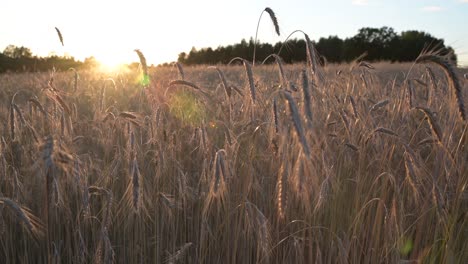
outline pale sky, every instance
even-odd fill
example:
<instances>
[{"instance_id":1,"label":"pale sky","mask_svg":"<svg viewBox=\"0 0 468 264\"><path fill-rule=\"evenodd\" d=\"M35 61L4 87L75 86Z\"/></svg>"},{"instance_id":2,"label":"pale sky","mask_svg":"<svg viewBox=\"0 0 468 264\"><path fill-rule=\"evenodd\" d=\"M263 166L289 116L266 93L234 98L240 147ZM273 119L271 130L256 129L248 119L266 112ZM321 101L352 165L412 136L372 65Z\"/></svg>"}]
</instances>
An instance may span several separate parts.
<instances>
[{"instance_id":1,"label":"pale sky","mask_svg":"<svg viewBox=\"0 0 468 264\"><path fill-rule=\"evenodd\" d=\"M36 55L46 56L52 52L58 55L69 54L80 60L92 56L109 63L138 61L138 57L133 50L140 49L145 55L149 64L175 61L180 52L188 52L193 48L214 47L238 43L243 38L248 39L255 36L255 31L259 15L266 6L272 8L277 15L281 31L281 37L276 36L269 17L265 15L260 26L259 39L263 42L275 43L283 40L291 32L297 29L305 31L314 40L331 35L336 35L343 39L355 35L360 28L390 26L398 32L409 30L422 30L445 40L445 44L453 47L459 57L459 63L468 66L468 0L330 0L326 1L310 0L262 0L258 1L248 0L225 1L217 0L177 1L139 0L126 1L116 0L83 0L79 1L57 0L4 0L0 5L0 52L9 44L28 47ZM61 46L54 27L58 27L62 31L65 47Z\"/></svg>"}]
</instances>

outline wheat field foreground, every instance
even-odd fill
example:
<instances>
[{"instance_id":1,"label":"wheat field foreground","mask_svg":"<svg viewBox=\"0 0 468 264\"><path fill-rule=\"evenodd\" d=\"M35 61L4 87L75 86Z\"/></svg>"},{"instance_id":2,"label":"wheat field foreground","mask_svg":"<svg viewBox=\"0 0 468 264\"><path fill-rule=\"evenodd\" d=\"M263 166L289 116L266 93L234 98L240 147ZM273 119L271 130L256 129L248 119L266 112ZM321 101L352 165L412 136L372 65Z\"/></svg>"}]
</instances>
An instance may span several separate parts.
<instances>
[{"instance_id":1,"label":"wheat field foreground","mask_svg":"<svg viewBox=\"0 0 468 264\"><path fill-rule=\"evenodd\" d=\"M7 263L465 263L468 259L468 144L466 115L467 82L462 73L441 57L429 54L419 57L416 64L371 64L360 60L348 65L283 65L277 56L277 64L252 66L246 60L236 59L231 66L163 67L127 71L109 75L92 71L9 74L0 75L1 126L0 163L0 259Z\"/></svg>"}]
</instances>

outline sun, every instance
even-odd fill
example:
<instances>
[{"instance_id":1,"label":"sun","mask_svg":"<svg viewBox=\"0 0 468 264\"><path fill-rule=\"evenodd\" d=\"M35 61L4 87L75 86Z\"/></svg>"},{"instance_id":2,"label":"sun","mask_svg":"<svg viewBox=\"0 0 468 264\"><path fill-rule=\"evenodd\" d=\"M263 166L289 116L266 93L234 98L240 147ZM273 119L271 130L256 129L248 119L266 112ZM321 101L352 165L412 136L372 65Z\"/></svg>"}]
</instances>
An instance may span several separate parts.
<instances>
[{"instance_id":1,"label":"sun","mask_svg":"<svg viewBox=\"0 0 468 264\"><path fill-rule=\"evenodd\" d=\"M98 62L99 64L98 69L101 71L110 73L113 72L120 72L126 68L126 64L128 64L128 63L125 59L110 55L106 55L102 54L104 55L96 56L97 63Z\"/></svg>"}]
</instances>

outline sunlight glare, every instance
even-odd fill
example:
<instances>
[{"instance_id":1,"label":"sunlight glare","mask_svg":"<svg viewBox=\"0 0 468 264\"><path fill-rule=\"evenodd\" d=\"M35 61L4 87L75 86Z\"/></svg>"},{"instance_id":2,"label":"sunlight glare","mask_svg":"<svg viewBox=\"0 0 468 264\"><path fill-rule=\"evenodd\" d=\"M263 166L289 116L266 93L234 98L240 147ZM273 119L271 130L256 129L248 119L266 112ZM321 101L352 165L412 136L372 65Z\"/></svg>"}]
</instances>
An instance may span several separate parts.
<instances>
[{"instance_id":1,"label":"sunlight glare","mask_svg":"<svg viewBox=\"0 0 468 264\"><path fill-rule=\"evenodd\" d=\"M126 64L125 60L119 59L118 57L112 56L96 56L96 59L99 64L99 69L104 72L119 72L125 69L125 64Z\"/></svg>"}]
</instances>

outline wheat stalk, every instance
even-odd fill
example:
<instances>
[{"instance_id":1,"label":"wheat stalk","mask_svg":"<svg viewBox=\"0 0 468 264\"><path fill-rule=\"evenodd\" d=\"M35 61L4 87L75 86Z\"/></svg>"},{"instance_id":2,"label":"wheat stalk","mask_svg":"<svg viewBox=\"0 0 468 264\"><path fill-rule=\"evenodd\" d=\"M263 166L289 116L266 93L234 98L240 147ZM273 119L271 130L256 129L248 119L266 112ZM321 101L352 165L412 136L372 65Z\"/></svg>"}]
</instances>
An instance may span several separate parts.
<instances>
[{"instance_id":1,"label":"wheat stalk","mask_svg":"<svg viewBox=\"0 0 468 264\"><path fill-rule=\"evenodd\" d=\"M446 76L450 86L453 90L457 101L459 114L462 120L466 122L466 116L464 103L462 95L462 87L455 70L454 66L448 59L443 57L436 54L422 54L416 59L416 63L423 63L427 62L435 64L442 68Z\"/></svg>"},{"instance_id":2,"label":"wheat stalk","mask_svg":"<svg viewBox=\"0 0 468 264\"><path fill-rule=\"evenodd\" d=\"M273 114L275 130L276 134L279 134L279 129L280 131L279 124L279 119L278 112L277 101L275 97L273 100Z\"/></svg>"},{"instance_id":3,"label":"wheat stalk","mask_svg":"<svg viewBox=\"0 0 468 264\"><path fill-rule=\"evenodd\" d=\"M359 115L357 110L357 106L355 101L353 97L353 96L350 95L349 97L351 106L353 111L354 118L357 119L359 118Z\"/></svg>"},{"instance_id":4,"label":"wheat stalk","mask_svg":"<svg viewBox=\"0 0 468 264\"><path fill-rule=\"evenodd\" d=\"M56 26L55 29L59 38L59 39L61 43L63 47L64 45L64 40L61 32Z\"/></svg>"},{"instance_id":5,"label":"wheat stalk","mask_svg":"<svg viewBox=\"0 0 468 264\"><path fill-rule=\"evenodd\" d=\"M257 42L258 31L261 19L264 12L267 12L269 15L275 28L275 30L278 36L280 36L280 30L278 21L276 15L272 9L268 7L266 7L262 12L259 18L257 25L255 38L254 43L254 47L253 58L252 62L255 67L256 50L256 46Z\"/></svg>"},{"instance_id":6,"label":"wheat stalk","mask_svg":"<svg viewBox=\"0 0 468 264\"><path fill-rule=\"evenodd\" d=\"M143 83L145 86L149 79L147 63L146 59L144 55L139 49L135 49L134 51L136 52L139 58L141 67L142 67L143 73Z\"/></svg>"},{"instance_id":7,"label":"wheat stalk","mask_svg":"<svg viewBox=\"0 0 468 264\"><path fill-rule=\"evenodd\" d=\"M231 86L230 88L228 85L224 74L218 67L214 66L211 66L207 68L212 68L216 70L220 79L226 94L226 95L229 101L230 100L232 92Z\"/></svg>"},{"instance_id":8,"label":"wheat stalk","mask_svg":"<svg viewBox=\"0 0 468 264\"><path fill-rule=\"evenodd\" d=\"M131 120L133 120L137 119L137 115L135 113L129 112L120 112L118 116L119 117Z\"/></svg>"},{"instance_id":9,"label":"wheat stalk","mask_svg":"<svg viewBox=\"0 0 468 264\"><path fill-rule=\"evenodd\" d=\"M324 179L320 187L320 190L318 199L316 205L314 209L314 212L316 212L321 208L322 208L327 198L329 197L331 189L331 180L329 175L326 179Z\"/></svg>"},{"instance_id":10,"label":"wheat stalk","mask_svg":"<svg viewBox=\"0 0 468 264\"><path fill-rule=\"evenodd\" d=\"M389 100L384 100L380 101L372 106L370 110L370 112L376 111L377 110L385 106L389 103Z\"/></svg>"},{"instance_id":11,"label":"wheat stalk","mask_svg":"<svg viewBox=\"0 0 468 264\"><path fill-rule=\"evenodd\" d=\"M133 198L133 206L136 211L138 211L140 203L140 194L141 176L138 164L136 157L136 153L134 145L135 145L133 136L133 132L132 131L132 136L130 140L130 145L131 169L130 173L132 182Z\"/></svg>"},{"instance_id":12,"label":"wheat stalk","mask_svg":"<svg viewBox=\"0 0 468 264\"><path fill-rule=\"evenodd\" d=\"M413 190L413 193L416 203L419 199L419 190L418 192L419 181L416 175L414 164L414 162L411 156L405 150L404 157L404 162L406 174L406 179L410 185Z\"/></svg>"},{"instance_id":13,"label":"wheat stalk","mask_svg":"<svg viewBox=\"0 0 468 264\"><path fill-rule=\"evenodd\" d=\"M242 58L238 57L234 58L228 63L228 65L237 60L238 60L242 61L247 77L249 85L251 101L255 106L256 98L256 90L254 82L252 67L248 61Z\"/></svg>"},{"instance_id":14,"label":"wheat stalk","mask_svg":"<svg viewBox=\"0 0 468 264\"><path fill-rule=\"evenodd\" d=\"M14 141L16 136L16 132L15 115L15 111L12 104L9 109L10 110L9 112L10 136L12 141Z\"/></svg>"},{"instance_id":15,"label":"wheat stalk","mask_svg":"<svg viewBox=\"0 0 468 264\"><path fill-rule=\"evenodd\" d=\"M310 151L302 124L297 106L292 96L289 92L285 91L283 91L282 95L284 95L289 106L290 113L295 129L300 141L303 150L308 159L310 159Z\"/></svg>"},{"instance_id":16,"label":"wheat stalk","mask_svg":"<svg viewBox=\"0 0 468 264\"><path fill-rule=\"evenodd\" d=\"M432 132L436 137L439 143L442 143L442 130L438 124L437 123L433 114L430 110L430 109L422 107L416 107L416 109L424 113L424 115L425 115Z\"/></svg>"},{"instance_id":17,"label":"wheat stalk","mask_svg":"<svg viewBox=\"0 0 468 264\"><path fill-rule=\"evenodd\" d=\"M410 81L408 80L406 80L406 98L409 109L412 109L414 105L413 101L414 91L413 86L412 86Z\"/></svg>"},{"instance_id":18,"label":"wheat stalk","mask_svg":"<svg viewBox=\"0 0 468 264\"><path fill-rule=\"evenodd\" d=\"M27 208L21 206L14 201L10 199L5 197L0 197L0 203L8 208L16 217L16 219L20 221L26 228L32 236L36 239L43 235L43 227L41 223L38 218L31 213Z\"/></svg>"},{"instance_id":19,"label":"wheat stalk","mask_svg":"<svg viewBox=\"0 0 468 264\"><path fill-rule=\"evenodd\" d=\"M104 123L108 120L114 120L116 119L115 115L111 112L108 112L102 122Z\"/></svg>"},{"instance_id":20,"label":"wheat stalk","mask_svg":"<svg viewBox=\"0 0 468 264\"><path fill-rule=\"evenodd\" d=\"M377 133L381 133L385 134L399 138L399 135L395 132L389 129L383 127L379 127L377 128L371 132L365 141L366 145L368 142L372 137L374 135Z\"/></svg>"},{"instance_id":21,"label":"wheat stalk","mask_svg":"<svg viewBox=\"0 0 468 264\"><path fill-rule=\"evenodd\" d=\"M174 264L176 263L184 257L188 250L193 244L194 243L189 242L187 243L186 243L178 250L173 254L167 258L166 263L170 264Z\"/></svg>"},{"instance_id":22,"label":"wheat stalk","mask_svg":"<svg viewBox=\"0 0 468 264\"><path fill-rule=\"evenodd\" d=\"M225 188L224 189L225 183L225 181L228 175L225 163L224 156L226 153L224 149L221 149L216 152L214 161L213 182L211 190L211 192L215 198L216 197L222 195Z\"/></svg>"},{"instance_id":23,"label":"wheat stalk","mask_svg":"<svg viewBox=\"0 0 468 264\"><path fill-rule=\"evenodd\" d=\"M184 80L185 78L185 76L184 71L182 65L178 62L173 63L175 64L178 70L179 75L179 79Z\"/></svg>"},{"instance_id":24,"label":"wheat stalk","mask_svg":"<svg viewBox=\"0 0 468 264\"><path fill-rule=\"evenodd\" d=\"M194 89L198 92L205 96L203 97L208 100L212 100L211 99L208 93L202 90L200 87L193 83L188 81L182 80L174 80L170 82L169 85L164 94L165 97L167 93L170 88L179 85L186 86Z\"/></svg>"},{"instance_id":25,"label":"wheat stalk","mask_svg":"<svg viewBox=\"0 0 468 264\"><path fill-rule=\"evenodd\" d=\"M306 70L302 70L302 78L303 82L302 89L303 87L304 107L304 112L307 119L307 123L309 128L312 128L312 113L311 100L311 96L309 87L309 83Z\"/></svg>"},{"instance_id":26,"label":"wheat stalk","mask_svg":"<svg viewBox=\"0 0 468 264\"><path fill-rule=\"evenodd\" d=\"M289 171L289 164L287 160L283 160L283 162L278 173L277 188L277 204L278 216L280 219L284 219L287 208L288 195L287 191L287 187Z\"/></svg>"},{"instance_id":27,"label":"wheat stalk","mask_svg":"<svg viewBox=\"0 0 468 264\"><path fill-rule=\"evenodd\" d=\"M278 66L279 72L279 77L282 87L286 88L287 86L287 82L284 70L284 66L283 65L284 63L281 57L275 54L270 54L272 55L267 56L262 63L263 64L271 57L273 57L275 60Z\"/></svg>"}]
</instances>

